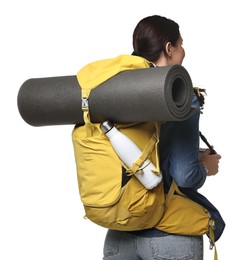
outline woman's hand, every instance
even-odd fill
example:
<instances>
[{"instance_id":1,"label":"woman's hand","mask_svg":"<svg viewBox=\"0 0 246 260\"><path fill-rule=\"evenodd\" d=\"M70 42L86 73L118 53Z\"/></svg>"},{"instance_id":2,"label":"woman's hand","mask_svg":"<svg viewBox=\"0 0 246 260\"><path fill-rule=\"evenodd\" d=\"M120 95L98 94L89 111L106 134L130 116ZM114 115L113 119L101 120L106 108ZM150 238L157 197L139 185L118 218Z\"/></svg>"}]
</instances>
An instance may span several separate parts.
<instances>
[{"instance_id":1,"label":"woman's hand","mask_svg":"<svg viewBox=\"0 0 246 260\"><path fill-rule=\"evenodd\" d=\"M199 159L199 163L201 164L205 167L208 176L215 175L218 173L219 169L219 161L221 158L222 157L218 154L210 154L210 150L208 149L201 154L201 155Z\"/></svg>"}]
</instances>

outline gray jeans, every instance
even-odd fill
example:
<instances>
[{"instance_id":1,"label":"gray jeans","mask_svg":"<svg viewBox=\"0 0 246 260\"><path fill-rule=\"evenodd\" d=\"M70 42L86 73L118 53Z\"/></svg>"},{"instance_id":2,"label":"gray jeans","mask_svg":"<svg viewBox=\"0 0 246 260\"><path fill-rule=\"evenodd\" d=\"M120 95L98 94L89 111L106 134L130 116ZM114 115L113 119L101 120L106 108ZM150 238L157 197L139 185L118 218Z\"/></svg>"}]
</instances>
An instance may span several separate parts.
<instances>
[{"instance_id":1,"label":"gray jeans","mask_svg":"<svg viewBox=\"0 0 246 260\"><path fill-rule=\"evenodd\" d=\"M155 237L147 237L135 235L124 232L109 230L106 236L104 246L104 260L150 260L154 259L165 260L203 260L203 236L187 236L171 235Z\"/></svg>"}]
</instances>

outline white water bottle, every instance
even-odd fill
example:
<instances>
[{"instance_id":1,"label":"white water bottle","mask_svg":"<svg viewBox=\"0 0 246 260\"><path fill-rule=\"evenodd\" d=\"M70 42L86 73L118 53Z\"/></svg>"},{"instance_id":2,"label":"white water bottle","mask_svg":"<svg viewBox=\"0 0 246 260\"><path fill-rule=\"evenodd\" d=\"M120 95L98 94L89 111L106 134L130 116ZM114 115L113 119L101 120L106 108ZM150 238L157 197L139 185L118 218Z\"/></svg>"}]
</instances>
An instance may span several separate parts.
<instances>
[{"instance_id":1,"label":"white water bottle","mask_svg":"<svg viewBox=\"0 0 246 260\"><path fill-rule=\"evenodd\" d=\"M113 148L118 156L127 167L131 167L134 162L139 158L142 152L136 144L130 139L125 135L118 130L116 128L111 122L106 121L101 124L102 130L106 135L109 139L111 143ZM147 189L151 189L157 186L161 182L162 178L161 173L157 175L151 170L155 170L155 166L151 163L149 159L146 159L141 168L143 173L139 174L134 174L137 178Z\"/></svg>"}]
</instances>

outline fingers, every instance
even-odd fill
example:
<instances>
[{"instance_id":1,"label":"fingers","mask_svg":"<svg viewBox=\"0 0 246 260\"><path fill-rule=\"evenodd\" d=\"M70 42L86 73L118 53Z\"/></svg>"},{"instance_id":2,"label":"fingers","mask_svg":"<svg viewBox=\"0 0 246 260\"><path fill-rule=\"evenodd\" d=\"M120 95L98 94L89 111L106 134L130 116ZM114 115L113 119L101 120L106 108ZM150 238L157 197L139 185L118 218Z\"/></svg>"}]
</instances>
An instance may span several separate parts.
<instances>
[{"instance_id":1,"label":"fingers","mask_svg":"<svg viewBox=\"0 0 246 260\"><path fill-rule=\"evenodd\" d=\"M200 158L200 163L202 163L207 171L207 174L208 176L215 175L218 173L219 169L219 160L221 159L221 155L219 154L210 154L210 150L208 148L202 155Z\"/></svg>"},{"instance_id":2,"label":"fingers","mask_svg":"<svg viewBox=\"0 0 246 260\"><path fill-rule=\"evenodd\" d=\"M210 173L210 175L216 175L218 173L219 169L219 160L221 159L221 155L217 154L213 155L211 155L211 157L209 161Z\"/></svg>"},{"instance_id":3,"label":"fingers","mask_svg":"<svg viewBox=\"0 0 246 260\"><path fill-rule=\"evenodd\" d=\"M221 155L217 154L215 155L217 155L217 159L220 160L222 158Z\"/></svg>"}]
</instances>

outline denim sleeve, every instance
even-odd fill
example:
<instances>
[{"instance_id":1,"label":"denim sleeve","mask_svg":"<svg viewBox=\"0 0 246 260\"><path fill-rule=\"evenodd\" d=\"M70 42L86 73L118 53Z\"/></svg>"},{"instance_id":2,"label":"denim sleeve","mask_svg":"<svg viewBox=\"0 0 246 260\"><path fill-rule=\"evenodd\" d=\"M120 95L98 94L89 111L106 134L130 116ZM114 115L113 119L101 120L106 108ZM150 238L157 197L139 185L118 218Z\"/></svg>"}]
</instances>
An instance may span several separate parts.
<instances>
[{"instance_id":1,"label":"denim sleeve","mask_svg":"<svg viewBox=\"0 0 246 260\"><path fill-rule=\"evenodd\" d=\"M198 112L188 119L184 121L176 122L172 123L172 131L168 136L164 137L169 139L168 157L166 155L165 160L168 158L168 172L171 176L176 182L178 186L186 188L192 188L197 189L201 187L204 183L207 175L205 170L203 166L198 163L199 143L199 120L200 116L199 109L199 103L194 95L192 107L198 108ZM160 151L164 151L166 147L161 147ZM160 165L167 165L163 160ZM165 124L162 126L165 127Z\"/></svg>"}]
</instances>

